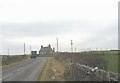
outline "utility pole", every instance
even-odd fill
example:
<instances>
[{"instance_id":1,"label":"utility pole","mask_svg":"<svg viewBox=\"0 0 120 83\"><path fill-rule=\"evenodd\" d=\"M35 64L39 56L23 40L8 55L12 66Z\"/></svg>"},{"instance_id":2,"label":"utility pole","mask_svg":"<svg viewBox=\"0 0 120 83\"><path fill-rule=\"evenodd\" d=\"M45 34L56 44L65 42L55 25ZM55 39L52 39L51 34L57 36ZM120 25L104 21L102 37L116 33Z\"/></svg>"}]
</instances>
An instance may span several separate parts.
<instances>
[{"instance_id":1,"label":"utility pole","mask_svg":"<svg viewBox=\"0 0 120 83\"><path fill-rule=\"evenodd\" d=\"M71 52L73 52L73 43L71 39Z\"/></svg>"},{"instance_id":2,"label":"utility pole","mask_svg":"<svg viewBox=\"0 0 120 83\"><path fill-rule=\"evenodd\" d=\"M57 53L58 51L58 38L56 38L57 42Z\"/></svg>"},{"instance_id":3,"label":"utility pole","mask_svg":"<svg viewBox=\"0 0 120 83\"><path fill-rule=\"evenodd\" d=\"M9 55L9 48L8 50L8 57Z\"/></svg>"},{"instance_id":4,"label":"utility pole","mask_svg":"<svg viewBox=\"0 0 120 83\"><path fill-rule=\"evenodd\" d=\"M24 43L24 56L25 54L25 41Z\"/></svg>"},{"instance_id":5,"label":"utility pole","mask_svg":"<svg viewBox=\"0 0 120 83\"><path fill-rule=\"evenodd\" d=\"M30 53L31 55L31 51L32 47L30 45Z\"/></svg>"},{"instance_id":6,"label":"utility pole","mask_svg":"<svg viewBox=\"0 0 120 83\"><path fill-rule=\"evenodd\" d=\"M31 51L31 45L30 47L30 53Z\"/></svg>"},{"instance_id":7,"label":"utility pole","mask_svg":"<svg viewBox=\"0 0 120 83\"><path fill-rule=\"evenodd\" d=\"M98 51L98 48L96 48L96 51Z\"/></svg>"}]
</instances>

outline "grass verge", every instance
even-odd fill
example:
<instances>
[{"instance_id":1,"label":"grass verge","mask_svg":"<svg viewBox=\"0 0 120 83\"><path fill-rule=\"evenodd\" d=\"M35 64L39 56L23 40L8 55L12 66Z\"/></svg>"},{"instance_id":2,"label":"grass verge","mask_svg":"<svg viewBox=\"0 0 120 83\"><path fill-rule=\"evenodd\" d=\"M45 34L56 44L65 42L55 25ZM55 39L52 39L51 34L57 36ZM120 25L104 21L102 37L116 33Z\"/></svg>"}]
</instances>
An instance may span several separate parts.
<instances>
[{"instance_id":1,"label":"grass verge","mask_svg":"<svg viewBox=\"0 0 120 83\"><path fill-rule=\"evenodd\" d=\"M65 68L64 65L57 61L56 61L54 57L50 57L48 60L48 61L44 67L41 74L38 76L38 81L59 81L64 80L64 72Z\"/></svg>"},{"instance_id":2,"label":"grass verge","mask_svg":"<svg viewBox=\"0 0 120 83\"><path fill-rule=\"evenodd\" d=\"M2 61L2 68L6 68L10 66L12 66L20 63L22 63L26 61L29 59L29 56L26 56L20 59L18 58L17 60L14 60L14 58L12 60L9 60L9 59L6 61L7 62L7 64L6 63L4 63L4 61ZM19 60L18 59L19 59ZM8 61L8 62L7 62Z\"/></svg>"},{"instance_id":3,"label":"grass verge","mask_svg":"<svg viewBox=\"0 0 120 83\"><path fill-rule=\"evenodd\" d=\"M43 72L45 72L47 66L49 61L49 59L48 59L41 71L41 74L40 72L36 80L38 81L42 81L41 80L43 77Z\"/></svg>"}]
</instances>

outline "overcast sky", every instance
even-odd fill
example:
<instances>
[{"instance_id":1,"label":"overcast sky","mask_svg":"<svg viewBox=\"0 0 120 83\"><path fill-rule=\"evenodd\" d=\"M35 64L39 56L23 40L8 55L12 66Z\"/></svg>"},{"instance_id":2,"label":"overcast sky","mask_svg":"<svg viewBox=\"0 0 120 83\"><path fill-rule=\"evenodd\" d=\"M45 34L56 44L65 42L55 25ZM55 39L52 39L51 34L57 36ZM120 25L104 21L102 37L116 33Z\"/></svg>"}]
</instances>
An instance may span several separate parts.
<instances>
[{"instance_id":1,"label":"overcast sky","mask_svg":"<svg viewBox=\"0 0 120 83\"><path fill-rule=\"evenodd\" d=\"M79 51L82 49L88 49L86 48L97 49L95 48L104 49L114 49L118 48L118 1L120 0L1 0L0 3L0 33L1 45L0 54L7 54L7 49L11 50L10 51L10 54L22 54L23 52L23 47L24 41L26 44L26 50L28 54L30 50L30 45L32 46L32 50L39 50L41 45L46 46L48 46L48 44L51 44L51 46L56 48L56 37L58 37L59 41L59 51L70 51L70 40L73 40L73 48Z\"/></svg>"}]
</instances>

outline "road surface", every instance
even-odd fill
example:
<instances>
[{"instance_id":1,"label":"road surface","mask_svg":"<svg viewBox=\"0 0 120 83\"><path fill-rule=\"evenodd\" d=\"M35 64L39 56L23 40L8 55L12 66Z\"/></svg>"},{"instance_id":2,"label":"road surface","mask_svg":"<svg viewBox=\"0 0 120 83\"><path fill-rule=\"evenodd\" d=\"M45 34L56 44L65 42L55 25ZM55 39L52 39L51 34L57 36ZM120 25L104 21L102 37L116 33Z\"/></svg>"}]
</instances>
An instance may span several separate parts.
<instances>
[{"instance_id":1,"label":"road surface","mask_svg":"<svg viewBox=\"0 0 120 83\"><path fill-rule=\"evenodd\" d=\"M42 69L45 64L45 63L47 59L46 57L39 57L37 58L29 59L26 61L20 63L13 66L10 66L6 68L2 69L2 79L0 80L5 81L35 81L36 78L38 74Z\"/></svg>"}]
</instances>

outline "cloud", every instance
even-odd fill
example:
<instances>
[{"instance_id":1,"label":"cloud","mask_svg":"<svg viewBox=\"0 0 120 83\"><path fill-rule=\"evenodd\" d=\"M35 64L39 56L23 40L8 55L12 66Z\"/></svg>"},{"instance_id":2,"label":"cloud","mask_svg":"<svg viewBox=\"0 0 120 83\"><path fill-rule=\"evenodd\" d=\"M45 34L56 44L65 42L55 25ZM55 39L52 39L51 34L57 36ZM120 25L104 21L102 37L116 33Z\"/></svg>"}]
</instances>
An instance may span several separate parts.
<instances>
[{"instance_id":1,"label":"cloud","mask_svg":"<svg viewBox=\"0 0 120 83\"><path fill-rule=\"evenodd\" d=\"M117 8L118 0L114 1L115 0L99 0L101 1L91 0L92 1L88 0L56 0L43 0L45 1L39 0L22 0L18 1L14 0L8 1L10 0L1 0L0 3L0 12L1 10L0 17L0 23L4 23L8 22L13 23L20 23L37 22L46 22L62 20L81 20L79 19L85 20L83 19L87 20L102 21L107 21L112 20L116 18L117 20Z\"/></svg>"},{"instance_id":2,"label":"cloud","mask_svg":"<svg viewBox=\"0 0 120 83\"><path fill-rule=\"evenodd\" d=\"M23 44L25 41L28 49L31 44L33 48L33 50L37 50L40 49L41 44L46 46L50 44L54 47L56 47L56 37L60 38L59 39L59 49L62 51L69 51L70 49L70 40L72 39L74 44L74 48L76 47L79 52L81 48L97 48L95 47L102 48L117 48L117 39L118 41L117 35L118 29L117 31L118 11L117 7L118 9L117 3L118 5L118 0L114 1L115 0L102 0L98 1L94 0L62 0L58 1L54 0L43 0L45 1L39 0L22 0L18 1L14 0L8 1L10 0L1 0L0 3L0 12L1 10L0 17L0 29L2 29L1 33L2 37L1 38L2 48L3 54L5 53L6 55L6 51L9 47L11 49L11 53L19 53L23 52Z\"/></svg>"},{"instance_id":3,"label":"cloud","mask_svg":"<svg viewBox=\"0 0 120 83\"><path fill-rule=\"evenodd\" d=\"M61 33L65 31L69 31L69 29L71 26L70 25L72 24L65 23L61 23L57 24L59 23L52 24L54 23L49 24L51 23L33 23L29 24L30 23L26 24L12 24L4 25L2 26L3 30L3 34L7 35L16 36L41 36L52 35L56 35Z\"/></svg>"},{"instance_id":4,"label":"cloud","mask_svg":"<svg viewBox=\"0 0 120 83\"><path fill-rule=\"evenodd\" d=\"M63 21L44 23L35 23L11 24L6 24L2 25L2 33L3 37L2 42L3 46L3 50L5 50L9 48L12 50L18 50L17 53L21 53L23 48L23 43L26 42L27 48L29 53L29 46L32 45L34 50L39 50L41 45L45 45L46 46L49 44L56 48L56 37L60 38L59 39L59 49L62 51L70 51L70 40L72 39L74 44L74 48L76 47L79 52L81 48L117 48L117 30L117 22L113 22L112 24L108 23L108 24L97 23L89 21L75 21L71 20L73 21ZM14 51L13 53L15 53Z\"/></svg>"}]
</instances>

